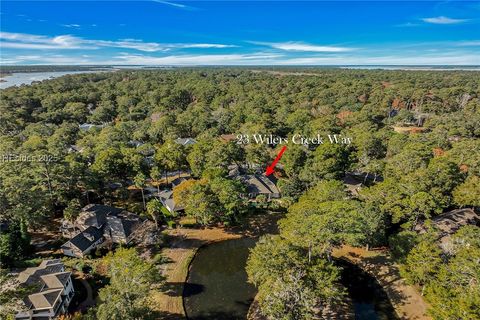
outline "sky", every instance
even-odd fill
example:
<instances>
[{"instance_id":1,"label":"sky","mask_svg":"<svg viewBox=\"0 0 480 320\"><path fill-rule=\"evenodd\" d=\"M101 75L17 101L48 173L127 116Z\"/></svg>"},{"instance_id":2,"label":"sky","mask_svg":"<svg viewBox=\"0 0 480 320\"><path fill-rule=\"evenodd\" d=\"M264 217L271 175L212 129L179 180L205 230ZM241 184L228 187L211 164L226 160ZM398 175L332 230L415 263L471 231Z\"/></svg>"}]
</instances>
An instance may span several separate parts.
<instances>
[{"instance_id":1,"label":"sky","mask_svg":"<svg viewBox=\"0 0 480 320\"><path fill-rule=\"evenodd\" d=\"M308 1L304 2L274 1L163 1L2 1L0 5L0 65L46 64L65 65L171 65L178 66L201 65L480 65L480 1L419 1L415 2L375 1Z\"/></svg>"}]
</instances>

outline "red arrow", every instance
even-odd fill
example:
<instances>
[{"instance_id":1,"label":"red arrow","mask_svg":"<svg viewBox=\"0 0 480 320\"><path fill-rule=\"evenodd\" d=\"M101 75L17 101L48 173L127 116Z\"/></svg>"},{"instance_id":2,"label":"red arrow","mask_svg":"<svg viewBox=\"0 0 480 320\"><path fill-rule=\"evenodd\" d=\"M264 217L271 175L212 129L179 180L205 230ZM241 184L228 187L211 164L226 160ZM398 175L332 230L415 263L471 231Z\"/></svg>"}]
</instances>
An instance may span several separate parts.
<instances>
[{"instance_id":1,"label":"red arrow","mask_svg":"<svg viewBox=\"0 0 480 320\"><path fill-rule=\"evenodd\" d=\"M274 169L276 165L282 156L285 151L286 151L287 147L285 146L284 145L270 166L268 166L265 173L267 177L268 176L271 175L273 172L274 174Z\"/></svg>"}]
</instances>

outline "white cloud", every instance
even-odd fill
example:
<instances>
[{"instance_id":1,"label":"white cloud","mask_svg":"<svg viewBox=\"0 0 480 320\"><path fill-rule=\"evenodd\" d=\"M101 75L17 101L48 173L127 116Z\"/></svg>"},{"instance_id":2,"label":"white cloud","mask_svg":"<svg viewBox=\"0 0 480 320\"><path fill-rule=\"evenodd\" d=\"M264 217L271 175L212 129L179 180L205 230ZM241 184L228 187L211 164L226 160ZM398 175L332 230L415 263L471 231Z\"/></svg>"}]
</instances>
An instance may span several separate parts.
<instances>
[{"instance_id":1,"label":"white cloud","mask_svg":"<svg viewBox=\"0 0 480 320\"><path fill-rule=\"evenodd\" d=\"M79 65L99 64L104 65L161 65L184 66L213 65L334 65L407 65L415 66L424 65L480 65L480 56L472 53L458 52L451 52L447 54L434 53L413 55L391 54L378 55L374 56L346 55L313 56L299 57L291 57L287 55L258 52L249 54L213 54L191 55L177 55L159 56L123 53L106 59L104 55L80 55L76 56L58 55L34 55L2 56L2 64L55 64L60 65L64 64Z\"/></svg>"},{"instance_id":2,"label":"white cloud","mask_svg":"<svg viewBox=\"0 0 480 320\"><path fill-rule=\"evenodd\" d=\"M264 42L250 41L250 43L260 45L268 46L273 48L287 51L308 52L344 52L348 51L357 50L354 48L343 47L335 46L326 46L314 45L306 43L300 42Z\"/></svg>"},{"instance_id":3,"label":"white cloud","mask_svg":"<svg viewBox=\"0 0 480 320\"><path fill-rule=\"evenodd\" d=\"M135 39L125 39L116 41L106 40L91 40L69 35L63 35L52 37L19 33L0 32L0 47L5 48L38 50L53 49L98 49L102 47L106 47L130 49L147 52L155 52L168 51L174 49L203 48L224 48L237 47L233 45L209 43L167 43L145 42Z\"/></svg>"},{"instance_id":4,"label":"white cloud","mask_svg":"<svg viewBox=\"0 0 480 320\"><path fill-rule=\"evenodd\" d=\"M95 49L82 43L81 39L68 35L64 35L53 37L18 33L0 32L0 47L5 48L38 50L51 49Z\"/></svg>"},{"instance_id":5,"label":"white cloud","mask_svg":"<svg viewBox=\"0 0 480 320\"><path fill-rule=\"evenodd\" d=\"M181 9L188 10L196 10L196 8L194 7L189 6L184 4L167 1L159 0L151 0L154 2L170 6Z\"/></svg>"},{"instance_id":6,"label":"white cloud","mask_svg":"<svg viewBox=\"0 0 480 320\"><path fill-rule=\"evenodd\" d=\"M417 66L422 65L480 65L480 56L472 54L458 53L451 53L447 55L436 54L410 55L412 56L399 55L360 56L356 56L312 57L284 59L277 63L281 65L407 65Z\"/></svg>"},{"instance_id":7,"label":"white cloud","mask_svg":"<svg viewBox=\"0 0 480 320\"><path fill-rule=\"evenodd\" d=\"M69 28L79 28L82 26L78 24L63 24L60 26L63 26Z\"/></svg>"},{"instance_id":8,"label":"white cloud","mask_svg":"<svg viewBox=\"0 0 480 320\"><path fill-rule=\"evenodd\" d=\"M125 54L115 57L113 62L117 64L144 65L176 65L180 66L195 65L248 65L265 64L265 62L274 60L281 57L282 55L258 53L251 54L226 54L196 55L174 55L159 57L140 55L135 55Z\"/></svg>"},{"instance_id":9,"label":"white cloud","mask_svg":"<svg viewBox=\"0 0 480 320\"><path fill-rule=\"evenodd\" d=\"M469 41L462 41L457 44L459 46L480 46L480 40L473 40Z\"/></svg>"},{"instance_id":10,"label":"white cloud","mask_svg":"<svg viewBox=\"0 0 480 320\"><path fill-rule=\"evenodd\" d=\"M166 1L158 0L153 0L153 2L155 2L168 5L180 8L186 8L187 6L183 4L175 3Z\"/></svg>"},{"instance_id":11,"label":"white cloud","mask_svg":"<svg viewBox=\"0 0 480 320\"><path fill-rule=\"evenodd\" d=\"M433 24L456 24L466 22L469 20L467 19L457 19L451 18L444 16L439 16L437 17L423 18L422 21Z\"/></svg>"}]
</instances>

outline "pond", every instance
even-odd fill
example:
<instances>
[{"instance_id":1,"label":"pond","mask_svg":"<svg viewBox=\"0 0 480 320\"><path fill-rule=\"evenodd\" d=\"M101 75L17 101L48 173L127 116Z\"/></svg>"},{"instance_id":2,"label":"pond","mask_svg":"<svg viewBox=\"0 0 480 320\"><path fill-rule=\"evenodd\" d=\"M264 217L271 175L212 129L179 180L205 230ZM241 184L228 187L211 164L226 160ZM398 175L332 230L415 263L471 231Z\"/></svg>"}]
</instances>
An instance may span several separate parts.
<instances>
[{"instance_id":1,"label":"pond","mask_svg":"<svg viewBox=\"0 0 480 320\"><path fill-rule=\"evenodd\" d=\"M188 320L227 320L246 319L249 307L256 293L256 289L248 283L245 267L249 251L255 244L256 239L248 238L229 240L204 246L197 253L191 265L188 279L184 291L184 305ZM398 319L392 306L386 294L376 280L357 266L343 260L337 260L336 264L342 267L342 284L346 287L355 311L355 320L383 320Z\"/></svg>"},{"instance_id":2,"label":"pond","mask_svg":"<svg viewBox=\"0 0 480 320\"><path fill-rule=\"evenodd\" d=\"M244 238L240 239L230 240L208 245L200 248L192 263L187 284L184 290L184 301L185 309L188 319L195 320L207 320L214 319L219 320L228 319L232 320L245 319L250 305L256 294L256 288L247 282L245 267L250 248L254 246L256 240L251 238Z\"/></svg>"},{"instance_id":3,"label":"pond","mask_svg":"<svg viewBox=\"0 0 480 320\"><path fill-rule=\"evenodd\" d=\"M341 279L342 284L346 287L349 296L353 304L355 315L355 320L394 320L398 318L394 309L387 295L375 278L371 276L356 265L340 259L336 260L336 264L342 268Z\"/></svg>"}]
</instances>

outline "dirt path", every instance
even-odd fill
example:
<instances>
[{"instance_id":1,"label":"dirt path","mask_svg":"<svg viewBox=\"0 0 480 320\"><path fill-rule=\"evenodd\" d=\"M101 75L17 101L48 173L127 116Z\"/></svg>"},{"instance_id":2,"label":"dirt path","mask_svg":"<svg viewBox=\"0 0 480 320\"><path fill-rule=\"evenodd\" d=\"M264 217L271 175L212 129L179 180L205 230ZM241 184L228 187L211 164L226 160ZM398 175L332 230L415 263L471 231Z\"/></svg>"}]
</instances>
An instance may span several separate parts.
<instances>
[{"instance_id":1,"label":"dirt path","mask_svg":"<svg viewBox=\"0 0 480 320\"><path fill-rule=\"evenodd\" d=\"M368 272L376 278L387 294L400 319L405 320L430 320L431 318L426 313L428 306L423 299L418 291L412 286L406 284L404 280L400 277L398 269L391 259L385 253L377 251L367 251L363 249L345 246L340 249L335 250L333 254L336 257L340 257L345 258L358 265L364 270Z\"/></svg>"}]
</instances>

